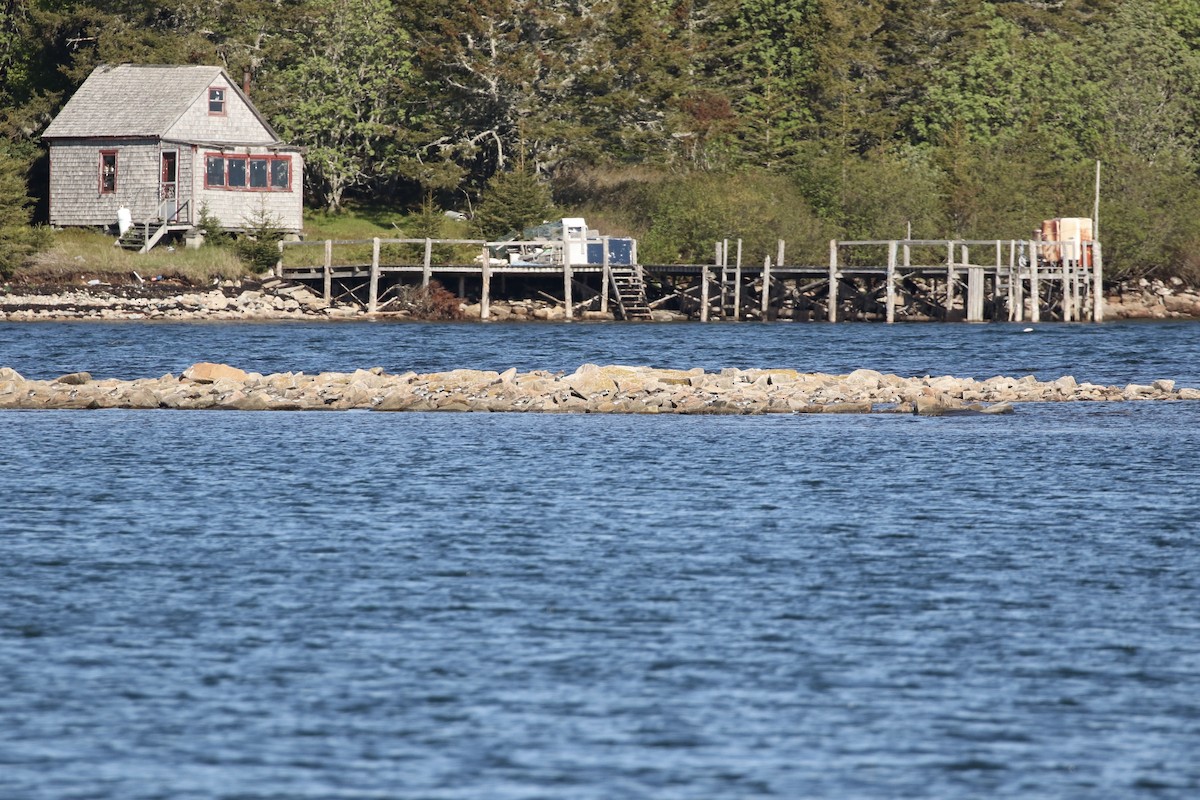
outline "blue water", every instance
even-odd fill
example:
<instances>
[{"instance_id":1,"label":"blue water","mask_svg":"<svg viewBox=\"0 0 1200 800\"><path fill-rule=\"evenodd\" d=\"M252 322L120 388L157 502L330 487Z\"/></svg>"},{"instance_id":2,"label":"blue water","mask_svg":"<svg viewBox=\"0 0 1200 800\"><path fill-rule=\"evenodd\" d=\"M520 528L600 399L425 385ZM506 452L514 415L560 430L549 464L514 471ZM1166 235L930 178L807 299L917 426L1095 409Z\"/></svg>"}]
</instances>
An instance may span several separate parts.
<instances>
[{"instance_id":1,"label":"blue water","mask_svg":"<svg viewBox=\"0 0 1200 800\"><path fill-rule=\"evenodd\" d=\"M731 417L139 411L0 411L0 798L129 798L1192 798L1200 795L1200 553L1195 503L1200 465L1200 403L1030 404L1008 417L812 416ZM1197 325L1043 326L1030 335L1010 326L448 326L396 325L118 326L41 324L0 327L0 361L34 378L80 369L124 377L157 375L205 358L260 370L508 366L572 369L582 361L694 366L796 366L834 372L864 365L904 374L1038 374L1119 383L1169 377L1197 386Z\"/></svg>"},{"instance_id":2,"label":"blue water","mask_svg":"<svg viewBox=\"0 0 1200 800\"><path fill-rule=\"evenodd\" d=\"M861 367L907 376L951 374L971 378L1033 374L1044 380L1073 374L1079 382L1121 384L1165 378L1200 387L1200 324L1188 322L1022 325L908 324L904 325L783 323L709 324L465 324L375 323L204 324L73 322L69 323L0 323L0 366L10 366L29 378L45 379L84 369L99 377L139 378L179 372L197 361L216 361L263 373L294 371L311 373L381 366L392 372L426 372L458 368L575 370L581 363L645 365L676 368L791 367L807 371L845 373Z\"/></svg>"}]
</instances>

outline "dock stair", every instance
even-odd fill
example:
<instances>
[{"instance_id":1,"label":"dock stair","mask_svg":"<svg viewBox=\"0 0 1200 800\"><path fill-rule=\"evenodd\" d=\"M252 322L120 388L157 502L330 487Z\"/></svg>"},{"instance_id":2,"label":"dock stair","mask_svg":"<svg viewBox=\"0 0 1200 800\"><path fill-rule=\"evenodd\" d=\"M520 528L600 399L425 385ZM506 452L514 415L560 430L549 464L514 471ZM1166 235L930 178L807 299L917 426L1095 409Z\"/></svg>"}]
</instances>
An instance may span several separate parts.
<instances>
[{"instance_id":1,"label":"dock stair","mask_svg":"<svg viewBox=\"0 0 1200 800\"><path fill-rule=\"evenodd\" d=\"M739 281L740 281L740 269L732 266L722 266L720 277L720 301L719 318L724 319L738 319L738 306L741 302Z\"/></svg>"},{"instance_id":2,"label":"dock stair","mask_svg":"<svg viewBox=\"0 0 1200 800\"><path fill-rule=\"evenodd\" d=\"M637 266L610 266L611 281L617 303L617 310L623 320L652 320L652 315L647 302L645 282L641 268Z\"/></svg>"}]
</instances>

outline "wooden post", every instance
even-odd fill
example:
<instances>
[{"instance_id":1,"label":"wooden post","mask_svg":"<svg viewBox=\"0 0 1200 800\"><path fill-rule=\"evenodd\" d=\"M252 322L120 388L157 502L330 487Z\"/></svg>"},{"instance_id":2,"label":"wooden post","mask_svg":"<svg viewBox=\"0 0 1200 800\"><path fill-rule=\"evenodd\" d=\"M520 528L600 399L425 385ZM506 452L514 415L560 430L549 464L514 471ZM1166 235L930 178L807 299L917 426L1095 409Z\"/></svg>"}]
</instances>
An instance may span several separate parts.
<instances>
[{"instance_id":1,"label":"wooden post","mask_svg":"<svg viewBox=\"0 0 1200 800\"><path fill-rule=\"evenodd\" d=\"M332 301L332 240L326 239L324 245L323 294L323 301L329 305Z\"/></svg>"},{"instance_id":2,"label":"wooden post","mask_svg":"<svg viewBox=\"0 0 1200 800\"><path fill-rule=\"evenodd\" d=\"M602 237L602 267L601 312L608 312L609 308L609 286L611 279L610 248L609 237Z\"/></svg>"},{"instance_id":3,"label":"wooden post","mask_svg":"<svg viewBox=\"0 0 1200 800\"><path fill-rule=\"evenodd\" d=\"M1077 280L1078 286L1076 316L1079 321L1091 321L1093 304L1091 286L1090 253L1089 258L1081 259L1079 272Z\"/></svg>"},{"instance_id":4,"label":"wooden post","mask_svg":"<svg viewBox=\"0 0 1200 800\"><path fill-rule=\"evenodd\" d=\"M701 314L701 321L708 322L710 311L709 305L710 299L709 275L706 264L702 268L702 279L701 292L703 300ZM714 265L719 273L721 269L722 259L722 242L719 240L715 242L714 261Z\"/></svg>"},{"instance_id":5,"label":"wooden post","mask_svg":"<svg viewBox=\"0 0 1200 800\"><path fill-rule=\"evenodd\" d=\"M1071 322L1071 303L1069 277L1069 264L1070 260L1067 255L1067 248L1060 242L1059 246L1060 258L1060 278L1062 285L1060 318L1065 322Z\"/></svg>"},{"instance_id":6,"label":"wooden post","mask_svg":"<svg viewBox=\"0 0 1200 800\"><path fill-rule=\"evenodd\" d=\"M828 322L837 323L838 289L838 261L837 240L830 240L829 251L829 277L828 300Z\"/></svg>"},{"instance_id":7,"label":"wooden post","mask_svg":"<svg viewBox=\"0 0 1200 800\"><path fill-rule=\"evenodd\" d=\"M1072 260L1068 255L1067 247L1060 245L1063 255L1061 263L1062 301L1061 317L1063 321L1073 321L1072 316L1074 302L1072 294L1073 288L1071 281L1071 277L1074 271L1072 267Z\"/></svg>"},{"instance_id":8,"label":"wooden post","mask_svg":"<svg viewBox=\"0 0 1200 800\"><path fill-rule=\"evenodd\" d=\"M1040 247L1040 233L1035 233L1035 237L1030 243L1030 292L1031 306L1030 321L1036 323L1040 322L1040 278L1039 273Z\"/></svg>"},{"instance_id":9,"label":"wooden post","mask_svg":"<svg viewBox=\"0 0 1200 800\"><path fill-rule=\"evenodd\" d=\"M965 319L970 322L975 321L982 321L983 289L983 268L972 266L967 245L961 245L961 265L967 272L967 294L964 304Z\"/></svg>"},{"instance_id":10,"label":"wooden post","mask_svg":"<svg viewBox=\"0 0 1200 800\"><path fill-rule=\"evenodd\" d=\"M1093 275L1094 293L1093 322L1102 322L1104 318L1103 273L1102 248L1099 241L1093 241L1091 245L1093 253Z\"/></svg>"},{"instance_id":11,"label":"wooden post","mask_svg":"<svg viewBox=\"0 0 1200 800\"><path fill-rule=\"evenodd\" d=\"M1003 265L1003 249L1001 240L996 240L996 249L995 270L993 278L993 299L997 304L1000 299L1001 272ZM993 320L998 317L994 306L993 315Z\"/></svg>"},{"instance_id":12,"label":"wooden post","mask_svg":"<svg viewBox=\"0 0 1200 800\"><path fill-rule=\"evenodd\" d=\"M1023 303L1021 277L1016 255L1017 246L1015 240L1010 240L1009 257L1009 321L1021 321L1023 317Z\"/></svg>"},{"instance_id":13,"label":"wooden post","mask_svg":"<svg viewBox=\"0 0 1200 800\"><path fill-rule=\"evenodd\" d=\"M568 230L564 224L563 233L563 262L564 284L564 322L572 322L573 314L573 299L572 292L573 272L571 263L569 234Z\"/></svg>"},{"instance_id":14,"label":"wooden post","mask_svg":"<svg viewBox=\"0 0 1200 800\"><path fill-rule=\"evenodd\" d=\"M1008 279L1006 290L1007 320L1013 322L1015 317L1014 298L1014 293L1015 289L1014 284L1015 246L1013 240L1009 240L1009 252ZM998 287L997 288L997 294L999 294Z\"/></svg>"},{"instance_id":15,"label":"wooden post","mask_svg":"<svg viewBox=\"0 0 1200 800\"><path fill-rule=\"evenodd\" d=\"M762 321L767 321L769 310L771 290L771 260L770 256L765 256L764 261L762 279L762 285L760 313Z\"/></svg>"},{"instance_id":16,"label":"wooden post","mask_svg":"<svg viewBox=\"0 0 1200 800\"><path fill-rule=\"evenodd\" d=\"M968 289L967 322L982 322L984 307L984 284L986 279L984 267L968 266Z\"/></svg>"},{"instance_id":17,"label":"wooden post","mask_svg":"<svg viewBox=\"0 0 1200 800\"><path fill-rule=\"evenodd\" d=\"M1080 254L1075 261L1075 321L1082 321L1084 317L1084 294L1087 289L1087 261L1084 257L1084 239L1083 235L1075 234L1075 252Z\"/></svg>"},{"instance_id":18,"label":"wooden post","mask_svg":"<svg viewBox=\"0 0 1200 800\"><path fill-rule=\"evenodd\" d=\"M945 311L948 319L952 312L954 303L956 275L955 266L955 243L951 241L946 243L948 248L947 263L947 280L945 306Z\"/></svg>"},{"instance_id":19,"label":"wooden post","mask_svg":"<svg viewBox=\"0 0 1200 800\"><path fill-rule=\"evenodd\" d=\"M486 245L482 248L481 285L481 307L480 316L481 320L486 320L490 318L490 285L491 275L490 252Z\"/></svg>"},{"instance_id":20,"label":"wooden post","mask_svg":"<svg viewBox=\"0 0 1200 800\"><path fill-rule=\"evenodd\" d=\"M380 271L380 241L379 237L374 237L372 241L372 259L370 271L369 288L368 313L376 313L377 309L378 294Z\"/></svg>"},{"instance_id":21,"label":"wooden post","mask_svg":"<svg viewBox=\"0 0 1200 800\"><path fill-rule=\"evenodd\" d=\"M425 238L422 283L422 287L426 288L430 285L432 270L432 241L429 237Z\"/></svg>"},{"instance_id":22,"label":"wooden post","mask_svg":"<svg viewBox=\"0 0 1200 800\"><path fill-rule=\"evenodd\" d=\"M890 240L888 244L888 255L885 298L886 306L886 322L893 325L895 321L895 309L896 289L895 282L897 255L898 243L894 240Z\"/></svg>"},{"instance_id":23,"label":"wooden post","mask_svg":"<svg viewBox=\"0 0 1200 800\"><path fill-rule=\"evenodd\" d=\"M281 278L283 277L283 260L284 244L281 239L277 244L278 255L274 271L276 277Z\"/></svg>"},{"instance_id":24,"label":"wooden post","mask_svg":"<svg viewBox=\"0 0 1200 800\"><path fill-rule=\"evenodd\" d=\"M721 319L725 319L725 310L726 302L730 293L730 284L728 284L726 273L730 268L730 240L723 238L720 242L721 252L720 259L715 263L718 268L716 274L720 280L719 288L721 308Z\"/></svg>"},{"instance_id":25,"label":"wooden post","mask_svg":"<svg viewBox=\"0 0 1200 800\"><path fill-rule=\"evenodd\" d=\"M785 255L785 242L782 238L777 241L777 253L775 265L781 268L783 267L785 263L784 259Z\"/></svg>"},{"instance_id":26,"label":"wooden post","mask_svg":"<svg viewBox=\"0 0 1200 800\"><path fill-rule=\"evenodd\" d=\"M742 267L742 241L739 237L737 244L734 279L734 312L733 317L734 321L740 321L741 317Z\"/></svg>"}]
</instances>

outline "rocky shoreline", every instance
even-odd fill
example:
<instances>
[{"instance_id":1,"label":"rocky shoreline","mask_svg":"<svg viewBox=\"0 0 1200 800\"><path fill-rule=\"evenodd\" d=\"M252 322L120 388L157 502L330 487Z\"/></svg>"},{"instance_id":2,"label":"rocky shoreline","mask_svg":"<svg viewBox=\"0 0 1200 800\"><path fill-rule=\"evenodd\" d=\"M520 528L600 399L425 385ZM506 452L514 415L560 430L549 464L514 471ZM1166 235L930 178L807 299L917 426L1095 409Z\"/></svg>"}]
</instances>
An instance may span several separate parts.
<instances>
[{"instance_id":1,"label":"rocky shoreline","mask_svg":"<svg viewBox=\"0 0 1200 800\"><path fill-rule=\"evenodd\" d=\"M1200 290L1189 287L1179 278L1173 278L1168 281L1143 279L1121 283L1105 296L1105 319L1200 319Z\"/></svg>"},{"instance_id":2,"label":"rocky shoreline","mask_svg":"<svg viewBox=\"0 0 1200 800\"><path fill-rule=\"evenodd\" d=\"M53 286L8 287L0 292L0 321L125 320L200 321L246 321L392 319L422 319L421 312L393 304L370 316L359 303L327 303L310 288L273 279L261 281L229 281L204 289L149 282L119 286L96 283L69 287ZM1178 280L1143 280L1124 282L1105 295L1105 319L1200 319L1200 292ZM547 299L494 300L490 306L490 321L562 321L563 307ZM480 319L480 304L462 301L457 309L464 320ZM687 315L663 309L652 312L656 321L688 320ZM611 312L581 311L580 319L601 321L614 319Z\"/></svg>"},{"instance_id":3,"label":"rocky shoreline","mask_svg":"<svg viewBox=\"0 0 1200 800\"><path fill-rule=\"evenodd\" d=\"M0 293L0 321L114 321L147 320L179 322L392 319L425 319L420 309L409 308L396 301L384 305L374 314L368 314L362 305L352 302L326 303L321 296L305 286L270 278L260 281L227 281L204 290L163 283L150 283L123 285L93 284L66 288L50 286L25 286ZM564 316L562 305L547 300L529 299L491 302L491 321L561 321ZM477 303L460 302L457 310L463 320L480 320L481 306ZM579 318L589 320L614 320L612 312L583 311ZM657 321L686 320L686 316L665 311L654 313Z\"/></svg>"},{"instance_id":4,"label":"rocky shoreline","mask_svg":"<svg viewBox=\"0 0 1200 800\"><path fill-rule=\"evenodd\" d=\"M1104 386L1077 382L1070 375L1047 383L1030 376L1018 378L999 376L982 381L948 376L907 378L862 369L843 375L804 373L791 369L723 369L719 373L631 366L585 364L572 373L460 370L427 374L388 374L381 368L344 373L284 373L265 375L208 362L192 365L179 376L129 380L95 379L85 371L46 380L28 380L11 368L0 368L0 409L178 409L315 411L332 410L672 414L863 413L914 413L928 416L1006 413L1019 403L1077 401L1200 401L1200 388L1177 388L1172 380L1157 380L1148 385Z\"/></svg>"}]
</instances>

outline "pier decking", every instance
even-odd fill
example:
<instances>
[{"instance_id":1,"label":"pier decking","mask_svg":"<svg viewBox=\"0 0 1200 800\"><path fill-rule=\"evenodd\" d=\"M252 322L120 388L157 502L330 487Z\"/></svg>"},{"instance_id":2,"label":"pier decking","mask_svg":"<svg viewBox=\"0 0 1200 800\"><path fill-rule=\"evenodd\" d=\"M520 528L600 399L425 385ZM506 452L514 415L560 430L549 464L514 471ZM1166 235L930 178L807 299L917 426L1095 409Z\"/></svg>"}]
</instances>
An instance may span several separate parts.
<instances>
[{"instance_id":1,"label":"pier decking","mask_svg":"<svg viewBox=\"0 0 1200 800\"><path fill-rule=\"evenodd\" d=\"M1103 263L1101 243L1092 241L994 240L830 240L827 264L787 263L786 243L779 240L775 257L756 264L743 263L740 240L716 241L712 264L611 264L608 237L601 237L602 264L572 264L566 241L506 241L415 239L325 240L281 243L277 276L318 287L326 301L353 300L375 314L408 287L427 287L436 278L461 297L479 300L481 319L489 319L494 292L505 293L512 278L537 287L535 293L562 305L568 322L587 309L613 314L617 319L651 319L653 310L670 306L699 320L875 320L892 323L903 320L1103 321ZM494 254L536 248L537 258L498 258Z\"/></svg>"}]
</instances>

